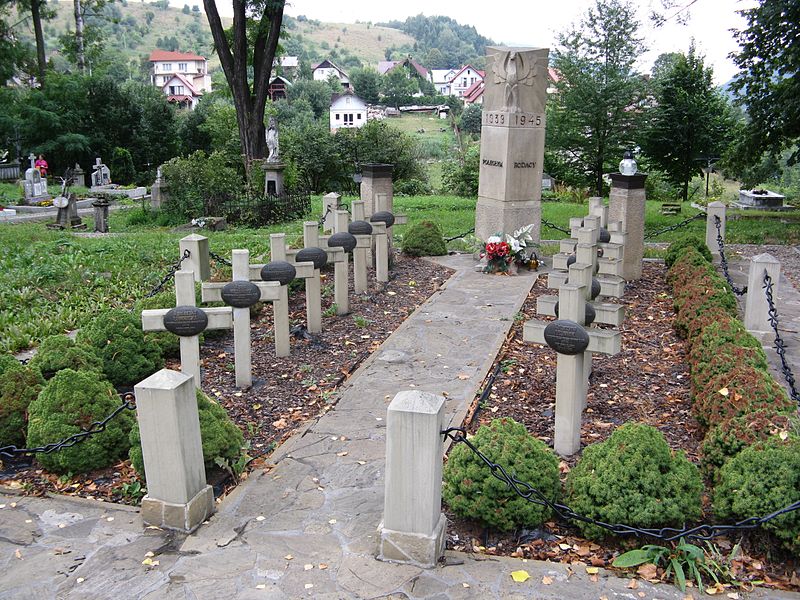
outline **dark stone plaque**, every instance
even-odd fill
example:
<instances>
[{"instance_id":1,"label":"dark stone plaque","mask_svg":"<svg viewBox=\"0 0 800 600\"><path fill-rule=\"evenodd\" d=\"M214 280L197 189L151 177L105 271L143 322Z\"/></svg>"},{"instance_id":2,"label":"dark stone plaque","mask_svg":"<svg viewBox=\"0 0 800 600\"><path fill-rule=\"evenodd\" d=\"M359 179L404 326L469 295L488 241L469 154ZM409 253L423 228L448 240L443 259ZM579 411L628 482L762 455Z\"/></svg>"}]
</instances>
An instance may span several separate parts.
<instances>
[{"instance_id":1,"label":"dark stone plaque","mask_svg":"<svg viewBox=\"0 0 800 600\"><path fill-rule=\"evenodd\" d=\"M312 262L315 269L319 269L326 265L327 261L327 254L323 249L316 247L312 247L308 248L305 248L298 251L295 256L295 262Z\"/></svg>"},{"instance_id":2,"label":"dark stone plaque","mask_svg":"<svg viewBox=\"0 0 800 600\"><path fill-rule=\"evenodd\" d=\"M593 300L599 296L601 291L601 285L597 278L596 280L593 276L591 286L591 299Z\"/></svg>"},{"instance_id":3,"label":"dark stone plaque","mask_svg":"<svg viewBox=\"0 0 800 600\"><path fill-rule=\"evenodd\" d=\"M332 235L328 238L328 247L342 247L344 251L350 253L356 246L356 239L351 233L343 232L339 232Z\"/></svg>"},{"instance_id":4,"label":"dark stone plaque","mask_svg":"<svg viewBox=\"0 0 800 600\"><path fill-rule=\"evenodd\" d=\"M373 229L371 224L365 221L360 220L358 221L354 221L348 225L348 232L353 235L368 235L372 234Z\"/></svg>"},{"instance_id":5,"label":"dark stone plaque","mask_svg":"<svg viewBox=\"0 0 800 600\"><path fill-rule=\"evenodd\" d=\"M391 212L387 211L378 211L373 214L370 218L370 222L382 222L386 224L387 229L391 227L395 221L395 217Z\"/></svg>"},{"instance_id":6,"label":"dark stone plaque","mask_svg":"<svg viewBox=\"0 0 800 600\"><path fill-rule=\"evenodd\" d=\"M291 264L284 261L274 261L264 265L261 270L261 277L263 281L277 281L282 285L286 285L294 279L296 275L296 268Z\"/></svg>"},{"instance_id":7,"label":"dark stone plaque","mask_svg":"<svg viewBox=\"0 0 800 600\"><path fill-rule=\"evenodd\" d=\"M596 318L596 312L593 306L587 303L585 305L585 317L584 324L588 326L593 323ZM557 301L554 307L555 316L558 318L559 316L559 304Z\"/></svg>"},{"instance_id":8,"label":"dark stone plaque","mask_svg":"<svg viewBox=\"0 0 800 600\"><path fill-rule=\"evenodd\" d=\"M573 253L573 255L570 255L567 259L567 267L571 266L571 265L576 263L576 257Z\"/></svg>"},{"instance_id":9,"label":"dark stone plaque","mask_svg":"<svg viewBox=\"0 0 800 600\"><path fill-rule=\"evenodd\" d=\"M610 233L606 228L600 228L598 240L598 242L603 243L609 243L611 238Z\"/></svg>"},{"instance_id":10,"label":"dark stone plaque","mask_svg":"<svg viewBox=\"0 0 800 600\"><path fill-rule=\"evenodd\" d=\"M224 302L229 305L238 308L247 308L257 303L260 299L260 290L257 285L249 281L240 280L231 282L225 285L221 291L221 295Z\"/></svg>"},{"instance_id":11,"label":"dark stone plaque","mask_svg":"<svg viewBox=\"0 0 800 600\"><path fill-rule=\"evenodd\" d=\"M205 330L208 324L208 317L204 311L194 306L185 305L176 307L167 312L164 318L164 326L170 332L179 336L188 337L198 335Z\"/></svg>"},{"instance_id":12,"label":"dark stone plaque","mask_svg":"<svg viewBox=\"0 0 800 600\"><path fill-rule=\"evenodd\" d=\"M544 331L545 340L550 347L560 354L575 355L585 351L589 344L589 336L583 327L574 321L566 320L557 320L547 325Z\"/></svg>"}]
</instances>

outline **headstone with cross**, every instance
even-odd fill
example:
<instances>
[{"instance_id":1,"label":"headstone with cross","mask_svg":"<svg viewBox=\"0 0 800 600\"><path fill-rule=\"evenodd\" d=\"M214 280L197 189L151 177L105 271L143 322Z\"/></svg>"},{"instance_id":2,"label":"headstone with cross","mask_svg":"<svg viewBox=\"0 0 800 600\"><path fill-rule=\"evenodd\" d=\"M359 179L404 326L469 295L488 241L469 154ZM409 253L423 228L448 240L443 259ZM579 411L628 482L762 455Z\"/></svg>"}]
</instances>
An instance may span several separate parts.
<instances>
[{"instance_id":1,"label":"headstone with cross","mask_svg":"<svg viewBox=\"0 0 800 600\"><path fill-rule=\"evenodd\" d=\"M258 302L270 301L274 303L280 300L280 283L260 281L254 282L249 280L249 250L235 249L232 253L232 281L225 283L202 283L201 296L203 302L222 301L232 307L234 338L234 358L236 386L242 389L252 387L252 354L250 316L250 307ZM286 332L285 337L288 341L288 313L283 321L275 314L275 331L279 329L278 322L285 324ZM276 332L276 353L278 336Z\"/></svg>"},{"instance_id":2,"label":"headstone with cross","mask_svg":"<svg viewBox=\"0 0 800 600\"><path fill-rule=\"evenodd\" d=\"M92 188L105 186L111 184L110 170L106 165L102 163L102 159L98 156L96 159L95 165L93 166L94 170L91 176Z\"/></svg>"},{"instance_id":3,"label":"headstone with cross","mask_svg":"<svg viewBox=\"0 0 800 600\"><path fill-rule=\"evenodd\" d=\"M200 390L201 384L199 334L208 329L231 329L233 324L231 307L202 308L196 307L194 277L192 271L180 270L175 273L176 308L170 309L142 310L142 326L144 331L168 331L180 336L181 371L192 376L196 387Z\"/></svg>"},{"instance_id":4,"label":"headstone with cross","mask_svg":"<svg viewBox=\"0 0 800 600\"><path fill-rule=\"evenodd\" d=\"M48 192L46 179L42 178L40 171L35 166L35 156L31 153L28 157L30 161L30 166L25 172L25 178L23 186L25 203L28 204L38 203L51 198Z\"/></svg>"},{"instance_id":5,"label":"headstone with cross","mask_svg":"<svg viewBox=\"0 0 800 600\"><path fill-rule=\"evenodd\" d=\"M569 283L559 287L559 320L551 322L529 321L524 325L523 341L547 345L557 351L555 425L554 450L563 457L575 454L580 448L581 413L586 403L587 387L584 362L586 352L592 352L613 355L620 351L620 333L615 331L596 329L587 329L583 327L586 311L584 286ZM579 269L590 269L590 265L578 265Z\"/></svg>"}]
</instances>

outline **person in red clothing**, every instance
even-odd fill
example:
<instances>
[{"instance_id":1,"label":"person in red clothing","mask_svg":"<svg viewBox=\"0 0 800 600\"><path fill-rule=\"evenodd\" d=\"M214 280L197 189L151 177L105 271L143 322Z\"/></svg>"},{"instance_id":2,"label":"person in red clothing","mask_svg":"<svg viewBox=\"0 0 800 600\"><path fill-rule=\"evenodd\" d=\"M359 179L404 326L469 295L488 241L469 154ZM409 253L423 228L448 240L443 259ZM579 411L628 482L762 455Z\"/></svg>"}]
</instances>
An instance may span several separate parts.
<instances>
[{"instance_id":1,"label":"person in red clothing","mask_svg":"<svg viewBox=\"0 0 800 600\"><path fill-rule=\"evenodd\" d=\"M49 166L47 162L44 158L42 154L39 154L38 158L34 164L35 168L39 170L41 176L46 178L48 174L48 170Z\"/></svg>"}]
</instances>

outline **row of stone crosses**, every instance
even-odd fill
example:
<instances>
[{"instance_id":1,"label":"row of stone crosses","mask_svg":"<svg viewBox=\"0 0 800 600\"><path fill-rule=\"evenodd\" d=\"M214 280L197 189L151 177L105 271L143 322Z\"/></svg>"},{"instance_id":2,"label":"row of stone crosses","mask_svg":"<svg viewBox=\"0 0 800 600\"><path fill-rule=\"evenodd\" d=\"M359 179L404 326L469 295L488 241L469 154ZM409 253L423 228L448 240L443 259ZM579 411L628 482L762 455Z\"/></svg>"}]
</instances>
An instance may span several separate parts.
<instances>
[{"instance_id":1,"label":"row of stone crosses","mask_svg":"<svg viewBox=\"0 0 800 600\"><path fill-rule=\"evenodd\" d=\"M548 345L557 352L554 450L561 456L574 455L580 448L580 440L582 413L586 407L589 376L591 372L593 353L612 355L619 353L621 348L620 333L615 330L590 327L593 323L620 327L624 318L624 307L620 304L598 301L598 297L622 298L625 288L625 281L622 277L626 236L621 222L608 222L608 208L600 198L591 198L588 217L570 219L570 238L560 241L560 252L553 257L553 269L548 278L548 288L558 288L558 296L542 296L537 299L537 314L558 317L556 321L547 322L532 320L524 324L523 341Z\"/></svg>"},{"instance_id":2,"label":"row of stone crosses","mask_svg":"<svg viewBox=\"0 0 800 600\"><path fill-rule=\"evenodd\" d=\"M335 210L331 235L320 235L318 221L304 222L304 249L287 249L286 234L270 234L270 263L251 265L249 249L232 250L232 281L225 283L208 282L210 271L208 238L195 234L183 238L179 245L184 267L175 273L176 307L171 309L142 310L143 331L168 331L180 337L181 372L193 377L197 389L201 386L199 335L207 329L233 329L236 387L247 388L252 386L250 307L258 302L272 302L275 353L277 357L290 356L289 294L287 285L295 278L304 280L306 300L306 328L311 335L322 332L321 286L320 269L328 263L334 264L334 300L337 315L349 314L349 256L353 256L354 293L361 294L368 290L368 267L374 259L376 280L380 283L388 282L390 241L388 230L395 222L395 216L383 207L378 197L377 210L366 220L364 201L353 201L352 216L345 210ZM201 282L201 302L225 302L225 307L196 307L195 281Z\"/></svg>"}]
</instances>

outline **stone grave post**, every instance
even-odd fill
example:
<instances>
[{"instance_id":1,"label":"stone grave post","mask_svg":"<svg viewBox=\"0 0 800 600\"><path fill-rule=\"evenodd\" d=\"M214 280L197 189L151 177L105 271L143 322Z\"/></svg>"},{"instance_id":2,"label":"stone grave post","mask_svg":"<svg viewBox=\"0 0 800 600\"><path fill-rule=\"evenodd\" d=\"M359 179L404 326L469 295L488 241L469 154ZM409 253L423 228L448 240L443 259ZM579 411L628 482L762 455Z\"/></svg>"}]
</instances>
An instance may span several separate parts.
<instances>
[{"instance_id":1,"label":"stone grave post","mask_svg":"<svg viewBox=\"0 0 800 600\"><path fill-rule=\"evenodd\" d=\"M706 244L711 253L714 258L720 258L719 244L717 236L718 232L716 226L716 217L720 218L720 228L719 233L725 242L726 215L727 207L721 202L715 201L708 204L706 214L706 234L705 238Z\"/></svg>"},{"instance_id":2,"label":"stone grave post","mask_svg":"<svg viewBox=\"0 0 800 600\"><path fill-rule=\"evenodd\" d=\"M620 332L596 329L586 330L583 326L586 314L586 306L584 286L568 283L559 287L559 320L548 323L537 321L528 321L524 326L523 341L547 345L557 351L555 430L554 449L559 455L568 456L576 453L580 448L581 413L586 404L587 385L584 352L596 352L613 355L620 351ZM579 265L581 269L592 268L588 265Z\"/></svg>"},{"instance_id":3,"label":"stone grave post","mask_svg":"<svg viewBox=\"0 0 800 600\"><path fill-rule=\"evenodd\" d=\"M392 180L393 168L393 164L375 163L361 163L362 179L360 189L360 198L364 203L365 211L364 218L368 219L375 212L382 210L392 211L393 203L393 185ZM384 205L383 209L378 207L378 195L383 195L382 204Z\"/></svg>"},{"instance_id":4,"label":"stone grave post","mask_svg":"<svg viewBox=\"0 0 800 600\"><path fill-rule=\"evenodd\" d=\"M206 483L201 435L195 388L191 375L163 369L138 383L134 388L148 494L142 500L141 515L145 524L188 533L193 531L214 512L213 488Z\"/></svg>"},{"instance_id":5,"label":"stone grave post","mask_svg":"<svg viewBox=\"0 0 800 600\"><path fill-rule=\"evenodd\" d=\"M329 247L335 247L340 246L346 249L342 259L334 263L334 301L337 307L337 315L345 315L350 312L349 303L349 258L348 253L355 249L355 243L351 248L348 241L347 246L341 246L338 240L341 240L343 245L345 239L344 234L353 237L348 231L349 212L342 210L336 210L334 216L334 235L330 236L327 241ZM353 241L357 243L354 237ZM334 244L330 244L333 240Z\"/></svg>"},{"instance_id":6,"label":"stone grave post","mask_svg":"<svg viewBox=\"0 0 800 600\"><path fill-rule=\"evenodd\" d=\"M323 232L333 232L335 225L335 211L340 209L341 194L333 192L324 195L322 201L323 203L322 207L323 217L322 226Z\"/></svg>"},{"instance_id":7,"label":"stone grave post","mask_svg":"<svg viewBox=\"0 0 800 600\"><path fill-rule=\"evenodd\" d=\"M189 270L193 272L195 281L204 281L209 279L211 274L210 265L209 245L208 238L197 234L190 234L180 240L179 245L181 258L188 249L189 255L184 261L184 270Z\"/></svg>"},{"instance_id":8,"label":"stone grave post","mask_svg":"<svg viewBox=\"0 0 800 600\"><path fill-rule=\"evenodd\" d=\"M348 264L347 254L353 250L357 243L356 238L351 234L347 232L347 211L335 211L345 215L339 217L345 229L329 236L320 236L315 222L306 222L304 229L304 242L306 246L305 250L317 247L326 252L328 263L334 263L334 302L337 307L337 315L347 314L349 310L348 289L348 269L336 268L341 263ZM343 307L339 304L340 299L344 301L346 310L342 313ZM298 251L289 251L289 255ZM320 261L319 267L323 266Z\"/></svg>"},{"instance_id":9,"label":"stone grave post","mask_svg":"<svg viewBox=\"0 0 800 600\"><path fill-rule=\"evenodd\" d=\"M609 220L609 207L605 205L602 197L589 197L589 214L592 216L596 216L600 218L600 228L607 228Z\"/></svg>"},{"instance_id":10,"label":"stone grave post","mask_svg":"<svg viewBox=\"0 0 800 600\"><path fill-rule=\"evenodd\" d=\"M403 391L396 394L387 411L386 437L386 466L383 522L380 527L380 544L378 558L382 560L412 564L426 568L434 568L444 551L446 520L441 511L442 468L443 458L443 438L445 398L421 391Z\"/></svg>"},{"instance_id":11,"label":"stone grave post","mask_svg":"<svg viewBox=\"0 0 800 600\"><path fill-rule=\"evenodd\" d=\"M252 387L252 354L250 312L250 307L260 301L277 301L280 297L279 290L280 284L276 282L250 282L249 250L234 249L232 253L232 281L227 283L202 283L201 298L203 302L222 301L232 307L234 338L234 356L236 385L239 389ZM286 324L287 329L286 337L288 340L288 314ZM276 334L276 352L278 337Z\"/></svg>"},{"instance_id":12,"label":"stone grave post","mask_svg":"<svg viewBox=\"0 0 800 600\"><path fill-rule=\"evenodd\" d=\"M196 307L194 277L192 271L180 270L175 273L176 308L171 309L142 310L142 318L143 331L169 331L180 337L181 372L192 376L196 387L201 389L201 380L199 335L207 329L232 329L232 312L230 307L202 308Z\"/></svg>"},{"instance_id":13,"label":"stone grave post","mask_svg":"<svg viewBox=\"0 0 800 600\"><path fill-rule=\"evenodd\" d=\"M764 273L768 274L772 282L773 302L777 298L781 267L779 260L767 253L763 253L752 258L748 276L748 290L745 301L745 309L744 322L746 329L757 337L762 338L767 334L773 332L768 313L769 306L766 297L764 286Z\"/></svg>"},{"instance_id":14,"label":"stone grave post","mask_svg":"<svg viewBox=\"0 0 800 600\"><path fill-rule=\"evenodd\" d=\"M98 200L92 203L94 215L94 228L95 232L108 233L108 225L109 203L107 200Z\"/></svg>"},{"instance_id":15,"label":"stone grave post","mask_svg":"<svg viewBox=\"0 0 800 600\"><path fill-rule=\"evenodd\" d=\"M636 173L632 175L625 175L621 173L610 173L612 183L610 192L609 213L609 219L622 222L622 230L626 232L627 236L625 251L623 259L623 278L629 281L641 279L644 242L645 201L645 180L647 175L643 173Z\"/></svg>"},{"instance_id":16,"label":"stone grave post","mask_svg":"<svg viewBox=\"0 0 800 600\"><path fill-rule=\"evenodd\" d=\"M353 251L354 290L356 294L366 293L368 289L367 277L368 263L368 256L372 243L373 226L369 222L362 220L353 220L348 226L348 232L354 236L356 240L356 246Z\"/></svg>"},{"instance_id":17,"label":"stone grave post","mask_svg":"<svg viewBox=\"0 0 800 600\"><path fill-rule=\"evenodd\" d=\"M499 232L510 233L532 223L531 237L538 243L541 235L541 194L545 133L545 107L548 83L548 48L535 48L487 47L487 71L483 103L479 185L475 222L475 235L482 241Z\"/></svg>"}]
</instances>

